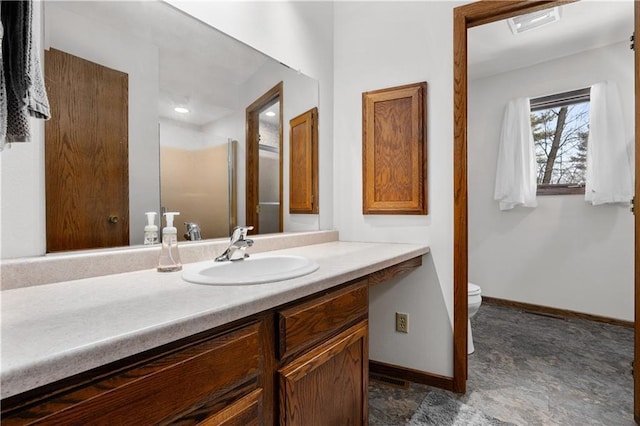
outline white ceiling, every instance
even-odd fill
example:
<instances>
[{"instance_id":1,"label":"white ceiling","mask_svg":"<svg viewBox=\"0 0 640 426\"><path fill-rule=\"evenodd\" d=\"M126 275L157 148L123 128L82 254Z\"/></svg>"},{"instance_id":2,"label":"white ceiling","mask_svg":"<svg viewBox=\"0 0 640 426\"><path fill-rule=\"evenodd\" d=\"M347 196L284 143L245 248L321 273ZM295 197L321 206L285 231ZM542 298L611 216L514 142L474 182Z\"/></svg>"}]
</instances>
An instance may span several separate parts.
<instances>
[{"instance_id":1,"label":"white ceiling","mask_svg":"<svg viewBox=\"0 0 640 426\"><path fill-rule=\"evenodd\" d=\"M561 19L557 22L516 35L512 34L505 20L475 27L468 30L468 79L476 79L528 66L577 53L583 51L629 40L630 36L633 32L633 0L622 0L598 1L585 0L560 6Z\"/></svg>"}]
</instances>

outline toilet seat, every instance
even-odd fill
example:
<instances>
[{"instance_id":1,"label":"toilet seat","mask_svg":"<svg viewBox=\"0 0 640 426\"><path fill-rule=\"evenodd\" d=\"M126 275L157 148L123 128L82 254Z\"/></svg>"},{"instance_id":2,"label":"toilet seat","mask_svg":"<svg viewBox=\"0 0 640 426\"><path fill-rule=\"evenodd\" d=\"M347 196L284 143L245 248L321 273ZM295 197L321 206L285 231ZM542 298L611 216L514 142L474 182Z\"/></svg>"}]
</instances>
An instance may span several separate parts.
<instances>
[{"instance_id":1,"label":"toilet seat","mask_svg":"<svg viewBox=\"0 0 640 426\"><path fill-rule=\"evenodd\" d=\"M473 296L481 294L481 290L479 286L470 282L468 284L468 296Z\"/></svg>"}]
</instances>

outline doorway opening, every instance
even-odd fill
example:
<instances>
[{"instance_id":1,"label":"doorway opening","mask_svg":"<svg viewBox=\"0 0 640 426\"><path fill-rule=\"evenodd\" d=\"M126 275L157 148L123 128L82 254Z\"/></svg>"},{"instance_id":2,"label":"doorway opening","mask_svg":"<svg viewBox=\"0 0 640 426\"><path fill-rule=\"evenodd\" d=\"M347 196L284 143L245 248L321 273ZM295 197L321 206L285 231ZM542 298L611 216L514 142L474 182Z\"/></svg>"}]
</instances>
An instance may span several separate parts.
<instances>
[{"instance_id":1,"label":"doorway opening","mask_svg":"<svg viewBox=\"0 0 640 426\"><path fill-rule=\"evenodd\" d=\"M467 30L472 27L565 4L559 1L533 1L529 2L478 2L462 6L454 9L454 390L463 394L466 390L467 362L467 322L468 244L468 207L467 120L468 101L467 96L468 79L467 74ZM640 274L638 270L638 243L640 235L640 224L635 216L635 228L636 242L634 262L636 266L634 291L636 300L635 307L636 326L635 333L635 357L638 358L638 337L639 297L638 286L640 282ZM639 104L637 92L640 80L637 70L640 63L640 57L636 48L635 57L635 124L636 166L639 162L638 149ZM640 405L639 400L640 380L635 375L635 396L634 411L636 419L640 419ZM635 19L634 30L638 28L640 9L635 3ZM636 180L636 193L638 192L640 181Z\"/></svg>"},{"instance_id":2,"label":"doorway opening","mask_svg":"<svg viewBox=\"0 0 640 426\"><path fill-rule=\"evenodd\" d=\"M246 224L254 227L252 234L274 233L283 231L283 205L282 201L283 185L282 169L283 157L282 151L283 139L282 117L283 113L283 83L280 82L246 108Z\"/></svg>"}]
</instances>

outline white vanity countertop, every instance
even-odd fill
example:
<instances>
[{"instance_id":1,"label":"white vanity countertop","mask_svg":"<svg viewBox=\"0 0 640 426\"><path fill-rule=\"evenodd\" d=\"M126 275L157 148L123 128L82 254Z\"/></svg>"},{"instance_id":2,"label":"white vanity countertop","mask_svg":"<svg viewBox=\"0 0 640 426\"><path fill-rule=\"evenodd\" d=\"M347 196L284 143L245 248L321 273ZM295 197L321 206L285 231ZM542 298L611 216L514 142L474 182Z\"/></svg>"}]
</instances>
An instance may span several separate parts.
<instances>
[{"instance_id":1,"label":"white vanity countertop","mask_svg":"<svg viewBox=\"0 0 640 426\"><path fill-rule=\"evenodd\" d=\"M273 251L269 253L301 255L315 260L321 266L316 272L299 278L273 283L239 286L217 286L193 284L181 280L181 272L159 273L153 269L1 291L1 397L5 398L209 329L246 317L360 277L429 252L427 246L410 244L336 242Z\"/></svg>"}]
</instances>

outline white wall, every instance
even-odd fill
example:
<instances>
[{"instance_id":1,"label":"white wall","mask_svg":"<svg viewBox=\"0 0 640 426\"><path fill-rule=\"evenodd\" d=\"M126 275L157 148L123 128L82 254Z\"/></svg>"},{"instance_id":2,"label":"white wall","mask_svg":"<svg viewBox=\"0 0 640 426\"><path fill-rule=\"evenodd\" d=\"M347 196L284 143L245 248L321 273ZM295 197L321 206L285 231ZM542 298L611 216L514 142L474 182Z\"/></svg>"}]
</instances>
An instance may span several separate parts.
<instances>
[{"instance_id":1,"label":"white wall","mask_svg":"<svg viewBox=\"0 0 640 426\"><path fill-rule=\"evenodd\" d=\"M227 138L209 134L201 127L162 117L159 120L159 145L164 146L195 151L229 143Z\"/></svg>"},{"instance_id":2,"label":"white wall","mask_svg":"<svg viewBox=\"0 0 640 426\"><path fill-rule=\"evenodd\" d=\"M408 275L372 288L370 298L370 359L445 375L452 376L453 238L453 123L453 58L452 27L454 2L339 2L335 4L334 150L336 222L342 239L356 241L380 241L429 244L432 254L425 256L422 267ZM362 92L420 81L428 82L427 111L429 216L362 215ZM395 311L409 313L409 334L395 333Z\"/></svg>"},{"instance_id":3,"label":"white wall","mask_svg":"<svg viewBox=\"0 0 640 426\"><path fill-rule=\"evenodd\" d=\"M633 321L633 217L627 206L590 206L581 195L539 196L537 209L518 208L501 213L493 197L500 127L505 104L510 99L523 96L533 97L586 87L598 81L609 80L617 82L622 100L628 136L633 136L634 65L632 52L624 42L534 66L473 81L469 85L468 123L469 189L469 279L481 286L483 295Z\"/></svg>"}]
</instances>

